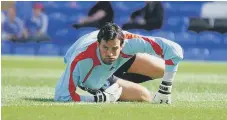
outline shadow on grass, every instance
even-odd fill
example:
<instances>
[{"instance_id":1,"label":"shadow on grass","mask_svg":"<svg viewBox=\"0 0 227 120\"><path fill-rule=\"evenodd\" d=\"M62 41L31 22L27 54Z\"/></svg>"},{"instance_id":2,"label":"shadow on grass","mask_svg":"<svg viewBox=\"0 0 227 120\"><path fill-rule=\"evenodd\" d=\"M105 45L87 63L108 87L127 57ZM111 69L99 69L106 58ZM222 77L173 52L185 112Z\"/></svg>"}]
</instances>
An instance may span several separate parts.
<instances>
[{"instance_id":1,"label":"shadow on grass","mask_svg":"<svg viewBox=\"0 0 227 120\"><path fill-rule=\"evenodd\" d=\"M55 102L54 99L48 98L23 98L23 100L29 101L42 102ZM136 102L123 101L119 100L116 102L123 103L139 103L135 101Z\"/></svg>"},{"instance_id":2,"label":"shadow on grass","mask_svg":"<svg viewBox=\"0 0 227 120\"><path fill-rule=\"evenodd\" d=\"M54 99L48 98L22 98L25 100L29 101L42 102L54 102Z\"/></svg>"}]
</instances>

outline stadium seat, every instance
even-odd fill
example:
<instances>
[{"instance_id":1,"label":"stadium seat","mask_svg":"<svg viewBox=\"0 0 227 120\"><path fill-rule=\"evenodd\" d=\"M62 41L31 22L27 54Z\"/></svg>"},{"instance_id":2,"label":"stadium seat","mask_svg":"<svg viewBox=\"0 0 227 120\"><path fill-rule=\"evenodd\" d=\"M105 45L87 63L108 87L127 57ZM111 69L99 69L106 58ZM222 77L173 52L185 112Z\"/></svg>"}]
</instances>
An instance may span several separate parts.
<instances>
[{"instance_id":1,"label":"stadium seat","mask_svg":"<svg viewBox=\"0 0 227 120\"><path fill-rule=\"evenodd\" d=\"M60 52L60 56L64 56L65 55L67 51L70 47L72 44L69 44L61 46Z\"/></svg>"},{"instance_id":2,"label":"stadium seat","mask_svg":"<svg viewBox=\"0 0 227 120\"><path fill-rule=\"evenodd\" d=\"M147 36L154 36L166 38L177 42L184 48L185 52L185 58L188 59L204 60L208 59L215 60L216 56L218 60L225 59L223 54L226 54L227 38L227 33L222 35L219 33L210 31L213 30L218 31L223 33L227 22L223 19L216 19L214 22L214 27L212 28L209 24L209 20L200 18L201 7L205 2L182 2L180 1L176 2L162 1L165 12L164 23L162 29L150 31L140 29L136 29L128 30L130 32ZM80 37L92 31L97 30L96 28L82 28L78 30L71 27L71 25L77 21L81 16L86 16L91 7L97 2L93 1L94 2L86 1L64 1L60 2L50 1L42 1L41 3L44 5L45 11L49 18L48 33L51 37L53 42L49 43L44 43L40 44L34 43L23 44L19 43L13 43L10 41L2 41L2 54L16 54L33 55L31 54L40 55L64 55L70 46ZM129 16L132 12L141 8L146 4L142 1L138 2L139 1L124 2L126 1L113 1L111 3L115 14L114 21L116 23L120 26L128 21ZM29 2L18 5L18 14L20 17L20 12L23 16L20 18L28 18L27 12L31 13L32 6L28 7L33 2ZM190 31L185 31L188 30L193 30L196 32ZM27 7L22 7L26 4ZM34 49L30 47L33 45ZM23 13L27 10L26 14ZM195 33L198 32L199 34Z\"/></svg>"},{"instance_id":3,"label":"stadium seat","mask_svg":"<svg viewBox=\"0 0 227 120\"><path fill-rule=\"evenodd\" d=\"M227 46L227 34L226 32L223 36L224 44L226 44Z\"/></svg>"},{"instance_id":4,"label":"stadium seat","mask_svg":"<svg viewBox=\"0 0 227 120\"><path fill-rule=\"evenodd\" d=\"M53 12L49 14L48 15L49 19L55 21L63 21L61 22L66 21L67 21L68 18L67 17L65 14L66 13L60 12Z\"/></svg>"},{"instance_id":5,"label":"stadium seat","mask_svg":"<svg viewBox=\"0 0 227 120\"><path fill-rule=\"evenodd\" d=\"M36 50L39 45L38 44L40 43L15 43L14 48L14 54L21 55L35 55L36 54Z\"/></svg>"},{"instance_id":6,"label":"stadium seat","mask_svg":"<svg viewBox=\"0 0 227 120\"><path fill-rule=\"evenodd\" d=\"M197 38L197 33L190 31L186 32L175 33L175 41L178 42L189 43L196 44Z\"/></svg>"},{"instance_id":7,"label":"stadium seat","mask_svg":"<svg viewBox=\"0 0 227 120\"><path fill-rule=\"evenodd\" d=\"M44 6L44 8L59 8L60 7L58 3L59 2L53 1L40 1ZM46 11L46 10L45 9L45 11Z\"/></svg>"},{"instance_id":8,"label":"stadium seat","mask_svg":"<svg viewBox=\"0 0 227 120\"><path fill-rule=\"evenodd\" d=\"M76 1L76 3L78 7L78 9L82 10L87 13L96 3L95 1Z\"/></svg>"},{"instance_id":9,"label":"stadium seat","mask_svg":"<svg viewBox=\"0 0 227 120\"><path fill-rule=\"evenodd\" d=\"M115 1L110 3L112 3L112 6L116 13L119 12L121 12L123 14L129 15L133 12L144 7L145 5L145 3L144 2L136 1L125 1L127 2L121 1Z\"/></svg>"},{"instance_id":10,"label":"stadium seat","mask_svg":"<svg viewBox=\"0 0 227 120\"><path fill-rule=\"evenodd\" d=\"M188 22L189 22L187 17L171 17L167 19L164 24L163 28L168 31L177 32L179 32L186 31L188 27Z\"/></svg>"},{"instance_id":11,"label":"stadium seat","mask_svg":"<svg viewBox=\"0 0 227 120\"><path fill-rule=\"evenodd\" d=\"M196 3L191 2L193 1L188 2L190 1L183 1L185 2L180 1L170 2L171 1L166 2L168 1L163 1L163 6L165 10L165 16L168 17L172 16L187 17L198 17L200 16L200 12L201 6L202 5L201 2L196 1Z\"/></svg>"},{"instance_id":12,"label":"stadium seat","mask_svg":"<svg viewBox=\"0 0 227 120\"><path fill-rule=\"evenodd\" d=\"M216 32L204 31L205 32L200 32L198 35L198 40L197 38L198 41L196 42L203 44L207 43L216 44L220 44L222 40L222 35L220 33Z\"/></svg>"},{"instance_id":13,"label":"stadium seat","mask_svg":"<svg viewBox=\"0 0 227 120\"><path fill-rule=\"evenodd\" d=\"M154 30L151 32L152 36L161 37L174 41L175 40L175 36L173 32L166 31L158 30Z\"/></svg>"},{"instance_id":14,"label":"stadium seat","mask_svg":"<svg viewBox=\"0 0 227 120\"><path fill-rule=\"evenodd\" d=\"M214 28L212 30L222 33L223 33L227 32L227 19L215 19L214 24Z\"/></svg>"},{"instance_id":15,"label":"stadium seat","mask_svg":"<svg viewBox=\"0 0 227 120\"><path fill-rule=\"evenodd\" d=\"M127 16L124 16L120 17L116 17L114 18L114 22L118 25L122 27L122 25L126 23L127 22L128 22L129 17Z\"/></svg>"},{"instance_id":16,"label":"stadium seat","mask_svg":"<svg viewBox=\"0 0 227 120\"><path fill-rule=\"evenodd\" d=\"M144 36L152 36L151 32L143 29L130 29L126 31L136 34L138 34Z\"/></svg>"},{"instance_id":17,"label":"stadium seat","mask_svg":"<svg viewBox=\"0 0 227 120\"><path fill-rule=\"evenodd\" d=\"M195 32L199 32L208 30L212 28L210 24L209 25L209 20L208 19L200 18L190 18L189 21L189 25L188 30L195 31Z\"/></svg>"},{"instance_id":18,"label":"stadium seat","mask_svg":"<svg viewBox=\"0 0 227 120\"><path fill-rule=\"evenodd\" d=\"M188 49L184 49L184 59L189 60L203 60L208 58L210 54L210 53L209 49L194 48L186 48Z\"/></svg>"},{"instance_id":19,"label":"stadium seat","mask_svg":"<svg viewBox=\"0 0 227 120\"><path fill-rule=\"evenodd\" d=\"M209 60L217 60L226 61L227 59L227 49L214 49L216 50L212 50L209 57Z\"/></svg>"},{"instance_id":20,"label":"stadium seat","mask_svg":"<svg viewBox=\"0 0 227 120\"><path fill-rule=\"evenodd\" d=\"M89 27L85 27L87 28L82 28L78 29L75 31L76 35L76 37L77 39L85 35L86 34L94 31L98 29L97 28Z\"/></svg>"},{"instance_id":21,"label":"stadium seat","mask_svg":"<svg viewBox=\"0 0 227 120\"><path fill-rule=\"evenodd\" d=\"M4 54L14 54L14 51L13 53L14 49L14 43L10 41L6 40L2 40L1 43L1 53Z\"/></svg>"},{"instance_id":22,"label":"stadium seat","mask_svg":"<svg viewBox=\"0 0 227 120\"><path fill-rule=\"evenodd\" d=\"M38 50L38 55L46 56L50 56L48 55L52 56L56 56L60 55L60 51L58 46L50 43L40 43L40 46Z\"/></svg>"}]
</instances>

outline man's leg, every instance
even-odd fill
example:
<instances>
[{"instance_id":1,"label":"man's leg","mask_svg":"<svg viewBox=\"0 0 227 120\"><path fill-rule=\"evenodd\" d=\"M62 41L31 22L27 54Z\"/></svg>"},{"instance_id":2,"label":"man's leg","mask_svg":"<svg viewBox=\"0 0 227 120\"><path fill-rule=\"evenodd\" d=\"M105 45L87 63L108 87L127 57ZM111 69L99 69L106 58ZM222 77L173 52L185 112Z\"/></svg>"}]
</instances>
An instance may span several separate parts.
<instances>
[{"instance_id":1,"label":"man's leg","mask_svg":"<svg viewBox=\"0 0 227 120\"><path fill-rule=\"evenodd\" d=\"M140 53L139 54L135 54L137 55L133 57L118 69L114 74L116 76L122 79L130 81L136 83L141 83L150 80L160 78L162 78L164 73L165 65L163 60L154 56L148 54L144 54Z\"/></svg>"},{"instance_id":2,"label":"man's leg","mask_svg":"<svg viewBox=\"0 0 227 120\"><path fill-rule=\"evenodd\" d=\"M154 79L161 78L162 78L164 74L165 66L164 60L161 59L151 55L147 54L144 54L140 53L136 55L136 59L135 60L131 66L128 70L127 72L130 73L134 73L143 75L148 76Z\"/></svg>"},{"instance_id":3,"label":"man's leg","mask_svg":"<svg viewBox=\"0 0 227 120\"><path fill-rule=\"evenodd\" d=\"M149 90L142 86L143 85L138 84L128 81L121 79L113 75L112 76L108 78L107 82L103 87L98 90L103 91L104 91L115 83L120 84L118 85L122 87L122 93L119 99L121 101L133 101L146 102L150 102L152 97L151 96L151 92L150 94ZM86 89L88 92L95 95L96 91L91 91L93 90ZM80 88L84 90L85 90L84 88Z\"/></svg>"},{"instance_id":4,"label":"man's leg","mask_svg":"<svg viewBox=\"0 0 227 120\"><path fill-rule=\"evenodd\" d=\"M117 82L122 88L122 93L119 99L121 101L131 101L146 102L151 102L152 97L150 92L149 91L149 90L142 86L143 85L138 84L128 81L120 79L118 79Z\"/></svg>"},{"instance_id":5,"label":"man's leg","mask_svg":"<svg viewBox=\"0 0 227 120\"><path fill-rule=\"evenodd\" d=\"M122 95L121 95L119 100L124 101L131 101L150 102L151 100L151 94L148 89L147 89L141 85L135 83L139 83L154 79L163 77L165 65L164 66L164 61L158 58L148 54L137 54L137 55L133 57L120 68L118 69L110 79L107 80L110 81L110 85L116 82L123 88L122 91ZM118 77L114 77L114 76L116 76Z\"/></svg>"}]
</instances>

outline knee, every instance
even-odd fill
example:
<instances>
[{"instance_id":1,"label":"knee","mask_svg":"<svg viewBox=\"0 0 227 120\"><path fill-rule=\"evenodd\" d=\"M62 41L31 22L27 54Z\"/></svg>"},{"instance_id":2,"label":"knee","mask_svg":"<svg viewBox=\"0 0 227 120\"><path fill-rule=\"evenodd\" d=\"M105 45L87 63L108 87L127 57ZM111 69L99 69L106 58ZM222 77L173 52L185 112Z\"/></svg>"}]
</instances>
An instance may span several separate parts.
<instances>
[{"instance_id":1,"label":"knee","mask_svg":"<svg viewBox=\"0 0 227 120\"><path fill-rule=\"evenodd\" d=\"M165 67L160 67L156 69L157 72L155 73L157 73L153 79L156 79L163 78L165 70Z\"/></svg>"},{"instance_id":2,"label":"knee","mask_svg":"<svg viewBox=\"0 0 227 120\"><path fill-rule=\"evenodd\" d=\"M151 102L152 97L150 91L144 87L143 87L142 91L141 89L140 100L142 102Z\"/></svg>"},{"instance_id":3,"label":"knee","mask_svg":"<svg viewBox=\"0 0 227 120\"><path fill-rule=\"evenodd\" d=\"M177 57L180 61L181 60L184 58L183 49L180 45L176 43L177 45L176 50L178 54Z\"/></svg>"}]
</instances>

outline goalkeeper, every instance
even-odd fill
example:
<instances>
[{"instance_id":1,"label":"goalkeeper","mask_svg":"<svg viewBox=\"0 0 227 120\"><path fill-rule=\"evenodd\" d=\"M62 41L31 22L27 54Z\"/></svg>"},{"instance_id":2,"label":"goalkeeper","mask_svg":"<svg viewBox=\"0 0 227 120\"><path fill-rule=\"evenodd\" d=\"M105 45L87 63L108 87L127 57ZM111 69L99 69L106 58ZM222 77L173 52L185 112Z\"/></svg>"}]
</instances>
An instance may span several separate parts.
<instances>
[{"instance_id":1,"label":"goalkeeper","mask_svg":"<svg viewBox=\"0 0 227 120\"><path fill-rule=\"evenodd\" d=\"M172 85L179 63L183 58L183 52L181 47L177 44L164 38L136 35L126 31L122 31L120 27L113 23L107 23L101 30L92 32L83 36L72 45L67 52L64 58L64 62L66 63L66 68L59 80L56 86L54 100L56 101L95 102L114 102L118 100L129 101L147 101L155 103L162 103L171 104L171 95ZM163 77L158 91L152 97L148 90L142 86L135 83L139 83L161 77ZM79 95L76 91L77 87L87 91L94 95ZM156 59L153 55L163 59L163 61ZM142 53L148 53L146 54L140 54Z\"/></svg>"}]
</instances>

